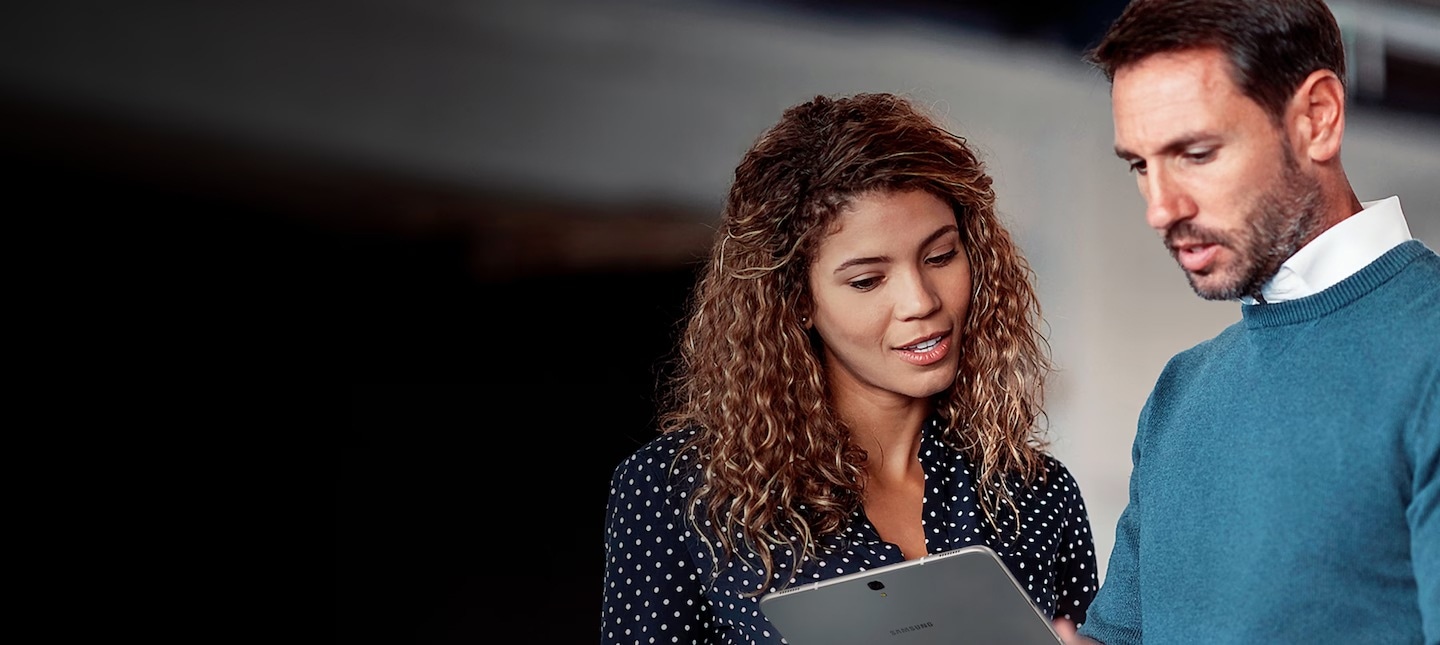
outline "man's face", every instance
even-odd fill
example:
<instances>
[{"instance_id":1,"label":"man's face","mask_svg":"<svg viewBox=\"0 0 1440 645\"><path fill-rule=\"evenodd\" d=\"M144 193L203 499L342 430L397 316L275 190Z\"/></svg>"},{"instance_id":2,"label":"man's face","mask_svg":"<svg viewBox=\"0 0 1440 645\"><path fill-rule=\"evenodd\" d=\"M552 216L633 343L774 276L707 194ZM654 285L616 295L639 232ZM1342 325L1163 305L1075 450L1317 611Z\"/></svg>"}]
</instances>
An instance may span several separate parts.
<instances>
[{"instance_id":1,"label":"man's face","mask_svg":"<svg viewBox=\"0 0 1440 645\"><path fill-rule=\"evenodd\" d=\"M1116 72L1111 89L1117 155L1129 162L1147 206L1147 222L1159 232L1198 296L1216 301L1256 294L1294 252L1319 233L1322 209L1319 183L1300 169L1282 128L1277 127L1260 105L1242 94L1230 77L1225 56L1215 48L1157 54Z\"/></svg>"}]
</instances>

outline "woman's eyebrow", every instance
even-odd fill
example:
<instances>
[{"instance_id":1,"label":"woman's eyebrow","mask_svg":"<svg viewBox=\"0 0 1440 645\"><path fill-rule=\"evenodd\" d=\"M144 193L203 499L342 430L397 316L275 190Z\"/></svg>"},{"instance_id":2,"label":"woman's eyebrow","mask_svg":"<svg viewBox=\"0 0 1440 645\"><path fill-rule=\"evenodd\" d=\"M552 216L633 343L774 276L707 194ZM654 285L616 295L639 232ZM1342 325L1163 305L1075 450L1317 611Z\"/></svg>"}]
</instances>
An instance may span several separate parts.
<instances>
[{"instance_id":1,"label":"woman's eyebrow","mask_svg":"<svg viewBox=\"0 0 1440 645\"><path fill-rule=\"evenodd\" d=\"M839 265L832 273L838 273L856 265L885 263L893 260L890 256L880 255L882 256L873 256L854 258L847 260ZM948 224L941 227L926 237L919 245L923 247L937 240L947 234L953 232L958 233L958 226L952 224Z\"/></svg>"}]
</instances>

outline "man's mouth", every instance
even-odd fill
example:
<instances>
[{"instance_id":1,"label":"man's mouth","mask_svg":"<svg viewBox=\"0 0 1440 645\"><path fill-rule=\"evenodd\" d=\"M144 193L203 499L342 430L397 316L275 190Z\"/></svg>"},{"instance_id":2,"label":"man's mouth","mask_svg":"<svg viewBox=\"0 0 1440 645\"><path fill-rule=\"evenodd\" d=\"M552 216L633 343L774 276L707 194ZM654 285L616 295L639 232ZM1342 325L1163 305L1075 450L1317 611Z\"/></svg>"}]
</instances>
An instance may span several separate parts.
<instances>
[{"instance_id":1,"label":"man's mouth","mask_svg":"<svg viewBox=\"0 0 1440 645\"><path fill-rule=\"evenodd\" d=\"M1211 269L1216 255L1221 248L1220 244L1208 243L1188 243L1171 246L1172 253L1183 269L1190 273L1204 273Z\"/></svg>"}]
</instances>

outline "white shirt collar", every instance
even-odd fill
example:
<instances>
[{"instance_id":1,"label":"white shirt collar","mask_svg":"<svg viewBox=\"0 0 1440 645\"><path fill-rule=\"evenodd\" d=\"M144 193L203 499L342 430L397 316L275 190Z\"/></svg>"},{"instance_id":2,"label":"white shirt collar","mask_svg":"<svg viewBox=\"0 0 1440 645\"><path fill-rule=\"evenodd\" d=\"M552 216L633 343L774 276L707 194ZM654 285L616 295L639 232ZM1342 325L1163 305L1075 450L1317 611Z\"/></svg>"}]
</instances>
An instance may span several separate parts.
<instances>
[{"instance_id":1,"label":"white shirt collar","mask_svg":"<svg viewBox=\"0 0 1440 645\"><path fill-rule=\"evenodd\" d=\"M1412 238L1397 195L1383 199L1362 203L1362 210L1326 230L1284 262L1274 277L1262 286L1261 294L1267 304L1302 298L1320 292L1354 274L1394 247ZM1257 300L1248 295L1240 298L1243 304L1257 304Z\"/></svg>"}]
</instances>

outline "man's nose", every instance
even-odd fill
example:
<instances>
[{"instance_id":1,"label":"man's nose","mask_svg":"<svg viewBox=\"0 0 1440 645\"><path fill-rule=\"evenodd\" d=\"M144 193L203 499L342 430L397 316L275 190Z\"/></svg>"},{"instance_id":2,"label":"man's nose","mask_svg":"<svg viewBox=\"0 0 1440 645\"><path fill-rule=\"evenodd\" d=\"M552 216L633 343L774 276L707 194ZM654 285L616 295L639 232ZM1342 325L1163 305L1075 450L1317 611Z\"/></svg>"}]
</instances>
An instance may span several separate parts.
<instances>
[{"instance_id":1,"label":"man's nose","mask_svg":"<svg viewBox=\"0 0 1440 645\"><path fill-rule=\"evenodd\" d=\"M1153 169L1145 178L1142 194L1147 203L1146 215L1147 223L1154 229L1163 233L1177 222L1194 216L1196 211L1194 201L1172 175L1160 169Z\"/></svg>"}]
</instances>

